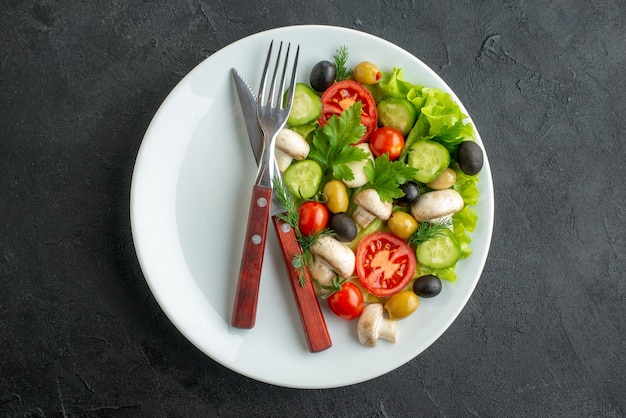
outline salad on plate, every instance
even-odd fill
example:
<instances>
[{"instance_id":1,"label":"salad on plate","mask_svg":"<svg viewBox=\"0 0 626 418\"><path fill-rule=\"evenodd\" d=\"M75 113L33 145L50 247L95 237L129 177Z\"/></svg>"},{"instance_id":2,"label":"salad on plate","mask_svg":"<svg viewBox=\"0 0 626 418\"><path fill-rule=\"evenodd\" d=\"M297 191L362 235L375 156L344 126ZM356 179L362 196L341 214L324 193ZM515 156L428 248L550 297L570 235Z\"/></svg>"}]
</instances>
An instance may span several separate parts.
<instances>
[{"instance_id":1,"label":"salad on plate","mask_svg":"<svg viewBox=\"0 0 626 418\"><path fill-rule=\"evenodd\" d=\"M436 297L442 290L441 280L457 281L456 264L471 255L471 234L478 220L472 206L479 202L478 176L483 164L483 151L476 141L474 128L450 95L442 90L406 80L401 68L380 69L376 63L362 61L353 68L347 68L348 50L342 45L330 60L321 60L310 69L310 83L296 84L294 103L285 129L279 133L276 146L276 160L282 175L276 178L274 186L278 199L287 210L281 217L295 229L301 249L292 262L297 268L309 270L318 295L338 318L356 322L358 341L367 346L375 346L381 338L395 343L398 324L418 309L420 299Z\"/></svg>"}]
</instances>

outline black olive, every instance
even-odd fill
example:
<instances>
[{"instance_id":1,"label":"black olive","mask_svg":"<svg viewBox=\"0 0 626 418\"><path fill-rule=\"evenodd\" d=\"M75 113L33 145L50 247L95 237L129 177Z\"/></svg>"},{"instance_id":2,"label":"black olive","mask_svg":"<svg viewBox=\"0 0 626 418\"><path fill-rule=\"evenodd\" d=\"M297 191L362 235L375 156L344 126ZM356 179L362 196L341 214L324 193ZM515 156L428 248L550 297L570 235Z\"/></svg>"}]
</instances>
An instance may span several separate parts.
<instances>
[{"instance_id":1,"label":"black olive","mask_svg":"<svg viewBox=\"0 0 626 418\"><path fill-rule=\"evenodd\" d=\"M483 152L479 145L472 141L464 141L459 146L457 152L457 159L460 168L466 175L475 175L482 169L483 163Z\"/></svg>"},{"instance_id":2,"label":"black olive","mask_svg":"<svg viewBox=\"0 0 626 418\"><path fill-rule=\"evenodd\" d=\"M394 203L400 206L407 206L415 202L419 197L420 193L420 189L416 182L409 181L399 186L399 187L405 195L400 198L394 200Z\"/></svg>"},{"instance_id":3,"label":"black olive","mask_svg":"<svg viewBox=\"0 0 626 418\"><path fill-rule=\"evenodd\" d=\"M426 298L430 298L436 296L440 293L442 289L442 285L441 281L437 276L431 275L425 275L416 279L413 285L413 290L416 295Z\"/></svg>"},{"instance_id":4,"label":"black olive","mask_svg":"<svg viewBox=\"0 0 626 418\"><path fill-rule=\"evenodd\" d=\"M355 222L351 217L344 213L337 213L331 217L329 224L329 228L335 232L337 240L344 242L349 242L355 239L357 235L357 227Z\"/></svg>"},{"instance_id":5,"label":"black olive","mask_svg":"<svg viewBox=\"0 0 626 418\"><path fill-rule=\"evenodd\" d=\"M335 65L328 61L320 61L313 67L310 76L310 85L315 91L322 92L324 91L334 83L336 76L336 70Z\"/></svg>"}]
</instances>

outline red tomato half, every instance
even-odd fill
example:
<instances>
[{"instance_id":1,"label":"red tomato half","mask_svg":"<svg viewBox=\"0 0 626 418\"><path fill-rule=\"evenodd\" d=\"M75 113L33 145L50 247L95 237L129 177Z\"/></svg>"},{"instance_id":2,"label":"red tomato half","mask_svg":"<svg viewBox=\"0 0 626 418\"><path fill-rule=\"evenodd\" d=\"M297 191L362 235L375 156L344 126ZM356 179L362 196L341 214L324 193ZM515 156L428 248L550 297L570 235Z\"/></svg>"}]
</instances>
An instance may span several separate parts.
<instances>
[{"instance_id":1,"label":"red tomato half","mask_svg":"<svg viewBox=\"0 0 626 418\"><path fill-rule=\"evenodd\" d=\"M342 288L328 297L327 301L329 307L334 314L343 319L351 320L361 315L364 308L364 300L360 289L355 284L348 282L342 283Z\"/></svg>"},{"instance_id":2,"label":"red tomato half","mask_svg":"<svg viewBox=\"0 0 626 418\"><path fill-rule=\"evenodd\" d=\"M308 236L317 231L318 232L324 229L328 225L329 215L328 209L326 207L323 203L314 201L308 201L299 206L299 229L302 234Z\"/></svg>"},{"instance_id":3,"label":"red tomato half","mask_svg":"<svg viewBox=\"0 0 626 418\"><path fill-rule=\"evenodd\" d=\"M382 127L375 130L370 137L369 143L372 153L377 157L387 152L390 161L396 160L400 155L404 146L405 142L402 132L395 128L391 127Z\"/></svg>"},{"instance_id":4,"label":"red tomato half","mask_svg":"<svg viewBox=\"0 0 626 418\"><path fill-rule=\"evenodd\" d=\"M362 285L371 293L376 296L383 297L390 296L404 289L412 279L416 268L416 255L412 248L402 239L388 232L379 232L364 237L357 247L356 258L356 268L358 277Z\"/></svg>"},{"instance_id":5,"label":"red tomato half","mask_svg":"<svg viewBox=\"0 0 626 418\"><path fill-rule=\"evenodd\" d=\"M362 105L362 125L366 126L366 131L360 142L366 142L377 125L378 118L376 104L372 94L361 84L353 80L344 80L335 83L325 90L321 97L322 105L322 113L318 120L319 125L323 127L332 115L339 115L357 101L361 101Z\"/></svg>"}]
</instances>

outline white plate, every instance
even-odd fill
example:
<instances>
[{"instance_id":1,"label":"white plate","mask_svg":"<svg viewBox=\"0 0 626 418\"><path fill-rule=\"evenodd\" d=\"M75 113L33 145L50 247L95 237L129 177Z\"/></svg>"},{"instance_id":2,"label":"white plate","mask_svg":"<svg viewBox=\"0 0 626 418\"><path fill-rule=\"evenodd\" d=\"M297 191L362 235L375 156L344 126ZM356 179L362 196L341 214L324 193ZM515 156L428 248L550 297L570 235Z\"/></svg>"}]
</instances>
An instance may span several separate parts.
<instances>
[{"instance_id":1,"label":"white plate","mask_svg":"<svg viewBox=\"0 0 626 418\"><path fill-rule=\"evenodd\" d=\"M241 374L263 382L294 388L329 388L358 383L384 374L408 362L427 348L448 328L468 301L480 277L490 245L494 212L492 179L487 157L480 175L481 198L476 208L479 218L472 245L474 254L457 265L459 279L455 284L445 283L442 293L437 298L421 300L418 311L399 325L398 343L380 342L376 348L363 347L356 338L356 323L337 319L323 306L333 346L324 352L312 354L307 348L273 228L269 228L258 306L256 326L251 330L233 329L229 324L245 229L250 192L256 169L230 72L231 67L237 68L252 86L257 86L270 39L300 43L299 79L307 82L309 70L319 60L331 58L338 47L345 44L350 51L350 67L362 60L376 61L383 70L390 71L392 66L402 68L406 81L447 90L460 103L449 87L426 65L403 49L374 36L345 28L321 26L295 26L274 29L244 38L211 55L180 81L158 110L146 133L137 158L132 181L131 202L132 233L139 261L151 291L170 320L190 342L217 362Z\"/></svg>"}]
</instances>

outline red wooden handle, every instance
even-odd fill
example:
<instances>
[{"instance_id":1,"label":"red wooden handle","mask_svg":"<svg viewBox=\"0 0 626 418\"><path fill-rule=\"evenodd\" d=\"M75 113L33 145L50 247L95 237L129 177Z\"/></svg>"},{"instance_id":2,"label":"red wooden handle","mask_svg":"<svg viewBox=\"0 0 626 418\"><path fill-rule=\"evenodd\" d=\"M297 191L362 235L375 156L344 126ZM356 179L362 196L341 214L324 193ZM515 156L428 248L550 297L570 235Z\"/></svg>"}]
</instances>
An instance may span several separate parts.
<instances>
[{"instance_id":1,"label":"red wooden handle","mask_svg":"<svg viewBox=\"0 0 626 418\"><path fill-rule=\"evenodd\" d=\"M254 328L255 322L259 289L270 209L272 193L272 189L260 186L254 186L251 199L243 251L231 322L234 327L241 328Z\"/></svg>"},{"instance_id":2,"label":"red wooden handle","mask_svg":"<svg viewBox=\"0 0 626 418\"><path fill-rule=\"evenodd\" d=\"M305 272L306 283L302 286L299 281L299 270L293 266L292 262L295 254L299 253L301 249L297 241L295 231L288 224L274 216L273 221L282 251L283 257L289 277L290 284L292 289L310 352L319 352L331 347L332 343L327 328L311 278L307 269Z\"/></svg>"}]
</instances>

